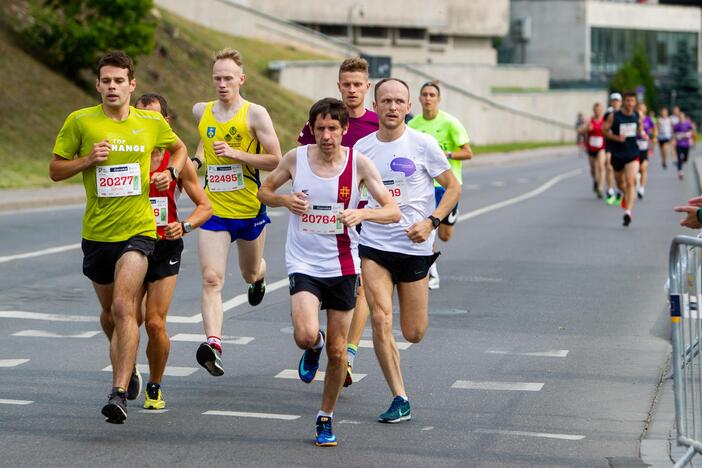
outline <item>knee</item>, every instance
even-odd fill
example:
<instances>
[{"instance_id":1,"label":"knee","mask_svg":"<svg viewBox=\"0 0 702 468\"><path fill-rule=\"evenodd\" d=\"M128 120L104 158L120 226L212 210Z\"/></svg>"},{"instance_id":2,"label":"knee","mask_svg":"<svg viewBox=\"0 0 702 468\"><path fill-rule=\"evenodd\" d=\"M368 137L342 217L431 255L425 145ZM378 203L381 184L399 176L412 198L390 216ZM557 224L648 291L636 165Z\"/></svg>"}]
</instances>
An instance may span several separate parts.
<instances>
[{"instance_id":1,"label":"knee","mask_svg":"<svg viewBox=\"0 0 702 468\"><path fill-rule=\"evenodd\" d=\"M203 270L203 288L211 290L221 290L223 286L224 282L224 277L214 270L208 269Z\"/></svg>"},{"instance_id":2,"label":"knee","mask_svg":"<svg viewBox=\"0 0 702 468\"><path fill-rule=\"evenodd\" d=\"M160 317L156 318L147 318L145 326L146 330L149 337L155 337L166 333L166 321Z\"/></svg>"},{"instance_id":3,"label":"knee","mask_svg":"<svg viewBox=\"0 0 702 468\"><path fill-rule=\"evenodd\" d=\"M337 344L327 343L327 350L328 362L331 364L342 365L347 361L346 348L346 344Z\"/></svg>"},{"instance_id":4,"label":"knee","mask_svg":"<svg viewBox=\"0 0 702 468\"><path fill-rule=\"evenodd\" d=\"M372 324L373 334L376 336L384 336L392 333L392 326L391 315L384 312L383 310L376 306L373 311L371 320Z\"/></svg>"},{"instance_id":5,"label":"knee","mask_svg":"<svg viewBox=\"0 0 702 468\"><path fill-rule=\"evenodd\" d=\"M423 338L426 330L425 328L421 329L416 327L412 327L411 329L403 329L403 336L405 340L411 343L419 343Z\"/></svg>"},{"instance_id":6,"label":"knee","mask_svg":"<svg viewBox=\"0 0 702 468\"><path fill-rule=\"evenodd\" d=\"M318 338L319 334L319 330L307 329L302 329L300 330L295 330L294 335L294 339L296 344L299 348L304 350L312 348L315 344Z\"/></svg>"},{"instance_id":7,"label":"knee","mask_svg":"<svg viewBox=\"0 0 702 468\"><path fill-rule=\"evenodd\" d=\"M132 304L128 299L119 297L115 297L113 301L112 308L112 312L111 316L113 322L119 322L131 319L133 315Z\"/></svg>"},{"instance_id":8,"label":"knee","mask_svg":"<svg viewBox=\"0 0 702 468\"><path fill-rule=\"evenodd\" d=\"M246 283L251 284L258 280L258 272L251 270L242 270L241 275L242 273L242 277Z\"/></svg>"}]
</instances>

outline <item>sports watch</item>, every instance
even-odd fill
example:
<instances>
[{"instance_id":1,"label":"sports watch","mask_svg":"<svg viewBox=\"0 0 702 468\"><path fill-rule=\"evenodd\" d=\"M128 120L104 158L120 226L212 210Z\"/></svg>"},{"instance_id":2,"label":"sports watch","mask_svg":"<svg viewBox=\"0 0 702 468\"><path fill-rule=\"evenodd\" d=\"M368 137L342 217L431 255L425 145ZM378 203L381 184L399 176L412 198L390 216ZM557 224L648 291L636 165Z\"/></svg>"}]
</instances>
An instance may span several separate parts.
<instances>
[{"instance_id":1,"label":"sports watch","mask_svg":"<svg viewBox=\"0 0 702 468\"><path fill-rule=\"evenodd\" d=\"M170 173L173 181L177 180L179 175L178 171L175 167L169 166L167 169Z\"/></svg>"},{"instance_id":2,"label":"sports watch","mask_svg":"<svg viewBox=\"0 0 702 468\"><path fill-rule=\"evenodd\" d=\"M185 221L184 220L181 224L183 231L184 234L190 233L193 229L191 224L189 222Z\"/></svg>"},{"instance_id":3,"label":"sports watch","mask_svg":"<svg viewBox=\"0 0 702 468\"><path fill-rule=\"evenodd\" d=\"M438 228L441 222L441 220L431 215L427 218L431 221L433 228L434 229Z\"/></svg>"}]
</instances>

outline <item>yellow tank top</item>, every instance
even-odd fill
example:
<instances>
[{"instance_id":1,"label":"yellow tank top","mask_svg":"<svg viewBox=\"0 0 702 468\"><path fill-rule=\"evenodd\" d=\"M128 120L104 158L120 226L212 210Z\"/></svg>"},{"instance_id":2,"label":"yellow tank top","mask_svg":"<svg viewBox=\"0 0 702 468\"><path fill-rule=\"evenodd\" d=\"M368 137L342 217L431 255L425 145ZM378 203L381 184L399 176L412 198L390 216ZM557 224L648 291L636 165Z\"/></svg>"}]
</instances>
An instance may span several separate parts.
<instances>
[{"instance_id":1,"label":"yellow tank top","mask_svg":"<svg viewBox=\"0 0 702 468\"><path fill-rule=\"evenodd\" d=\"M212 110L215 101L207 102L205 110L198 126L199 135L203 143L205 162L207 173L205 190L213 208L213 214L221 218L234 219L251 219L265 213L265 205L261 204L257 198L257 193L260 186L260 179L259 170L245 164L241 164L241 173L243 177L243 186L235 190L230 190L222 183L223 177L217 174L227 174L227 181L231 181L231 171L238 169L226 167L237 164L233 160L217 156L214 152L213 145L214 141L225 141L232 148L253 154L261 154L261 144L249 133L247 123L247 112L251 104L246 101L231 120L223 123L216 120Z\"/></svg>"}]
</instances>

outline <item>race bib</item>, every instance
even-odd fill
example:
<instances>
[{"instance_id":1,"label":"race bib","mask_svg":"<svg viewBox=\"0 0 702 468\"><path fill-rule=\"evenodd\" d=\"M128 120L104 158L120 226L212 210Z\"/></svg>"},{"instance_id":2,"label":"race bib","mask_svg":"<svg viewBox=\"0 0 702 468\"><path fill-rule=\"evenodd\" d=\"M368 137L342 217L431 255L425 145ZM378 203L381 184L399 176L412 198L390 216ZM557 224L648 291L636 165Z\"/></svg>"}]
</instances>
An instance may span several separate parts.
<instances>
[{"instance_id":1,"label":"race bib","mask_svg":"<svg viewBox=\"0 0 702 468\"><path fill-rule=\"evenodd\" d=\"M637 127L637 123L633 122L631 123L624 123L620 124L620 135L621 135L627 138L636 136Z\"/></svg>"},{"instance_id":2,"label":"race bib","mask_svg":"<svg viewBox=\"0 0 702 468\"><path fill-rule=\"evenodd\" d=\"M239 190L244 188L244 178L241 164L233 164L231 165L208 165L207 170L207 182L210 192L226 192Z\"/></svg>"},{"instance_id":3,"label":"race bib","mask_svg":"<svg viewBox=\"0 0 702 468\"><path fill-rule=\"evenodd\" d=\"M166 226L168 223L168 197L152 197L149 199L152 206L155 219L157 226Z\"/></svg>"},{"instance_id":4,"label":"race bib","mask_svg":"<svg viewBox=\"0 0 702 468\"><path fill-rule=\"evenodd\" d=\"M384 179L383 183L397 204L401 206L407 204L407 190L404 175L398 175L393 178L389 179Z\"/></svg>"},{"instance_id":5,"label":"race bib","mask_svg":"<svg viewBox=\"0 0 702 468\"><path fill-rule=\"evenodd\" d=\"M139 163L129 163L131 164L100 166L96 166L97 193L98 197L119 197L141 195L141 187L140 168Z\"/></svg>"},{"instance_id":6,"label":"race bib","mask_svg":"<svg viewBox=\"0 0 702 468\"><path fill-rule=\"evenodd\" d=\"M687 138L687 132L679 132L675 134L676 141L677 140L683 140Z\"/></svg>"},{"instance_id":7,"label":"race bib","mask_svg":"<svg viewBox=\"0 0 702 468\"><path fill-rule=\"evenodd\" d=\"M361 184L360 188L360 192L359 201L368 201L369 197L369 195L367 187L365 184Z\"/></svg>"},{"instance_id":8,"label":"race bib","mask_svg":"<svg viewBox=\"0 0 702 468\"><path fill-rule=\"evenodd\" d=\"M644 151L648 149L649 145L649 141L647 140L637 140L638 147L640 151Z\"/></svg>"},{"instance_id":9,"label":"race bib","mask_svg":"<svg viewBox=\"0 0 702 468\"><path fill-rule=\"evenodd\" d=\"M604 142L604 138L601 136L590 136L588 142L590 147L597 148L603 147L602 146Z\"/></svg>"},{"instance_id":10,"label":"race bib","mask_svg":"<svg viewBox=\"0 0 702 468\"><path fill-rule=\"evenodd\" d=\"M340 219L340 214L343 209L343 204L339 203L333 203L328 205L312 205L308 211L300 216L300 228L304 232L327 235L343 234L344 230L344 226Z\"/></svg>"}]
</instances>

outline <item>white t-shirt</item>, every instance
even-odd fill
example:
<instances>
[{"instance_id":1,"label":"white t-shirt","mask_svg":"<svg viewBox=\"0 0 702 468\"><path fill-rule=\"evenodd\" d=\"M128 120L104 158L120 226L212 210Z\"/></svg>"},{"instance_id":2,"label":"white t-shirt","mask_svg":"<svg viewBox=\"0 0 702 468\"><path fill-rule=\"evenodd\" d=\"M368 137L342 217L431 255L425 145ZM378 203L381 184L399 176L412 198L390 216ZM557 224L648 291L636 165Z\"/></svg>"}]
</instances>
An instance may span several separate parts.
<instances>
[{"instance_id":1,"label":"white t-shirt","mask_svg":"<svg viewBox=\"0 0 702 468\"><path fill-rule=\"evenodd\" d=\"M381 142L377 137L377 132L369 135L360 140L354 145L354 149L368 157L376 166L384 183L389 189L400 206L401 218L399 222L391 224L363 223L359 244L379 250L414 255L432 255L435 234L433 230L427 241L420 243L413 243L406 234L406 229L431 215L436 206L433 179L451 168L448 160L435 139L429 135L407 127L402 136L391 142ZM375 208L380 205L369 195L369 208Z\"/></svg>"}]
</instances>

